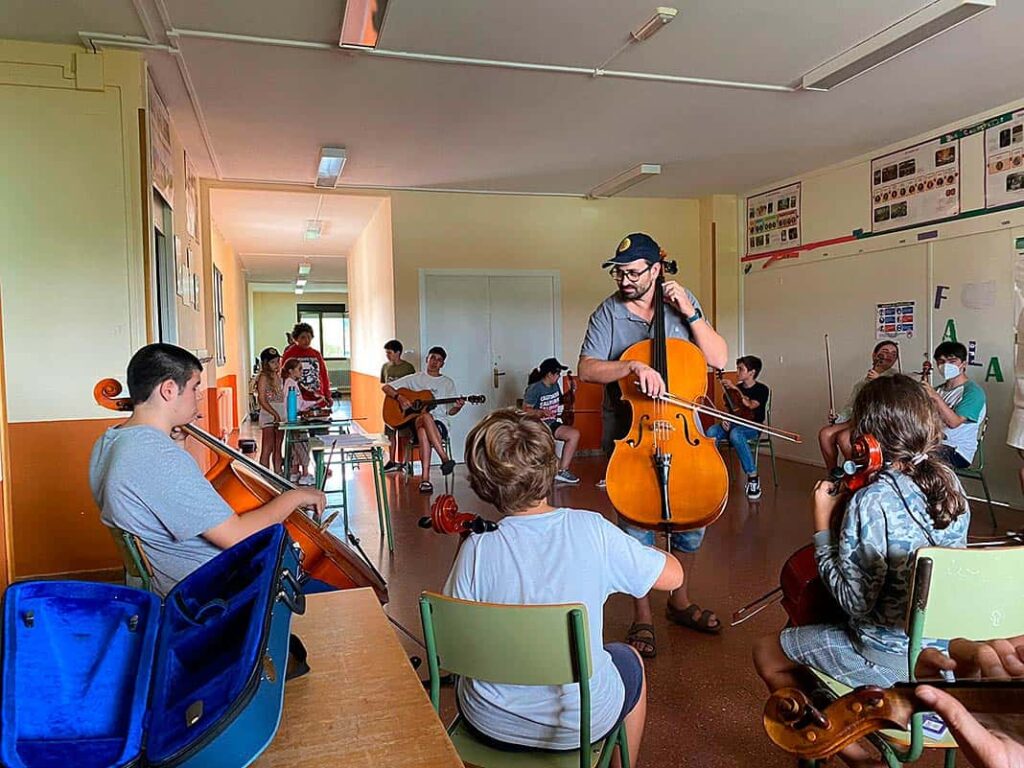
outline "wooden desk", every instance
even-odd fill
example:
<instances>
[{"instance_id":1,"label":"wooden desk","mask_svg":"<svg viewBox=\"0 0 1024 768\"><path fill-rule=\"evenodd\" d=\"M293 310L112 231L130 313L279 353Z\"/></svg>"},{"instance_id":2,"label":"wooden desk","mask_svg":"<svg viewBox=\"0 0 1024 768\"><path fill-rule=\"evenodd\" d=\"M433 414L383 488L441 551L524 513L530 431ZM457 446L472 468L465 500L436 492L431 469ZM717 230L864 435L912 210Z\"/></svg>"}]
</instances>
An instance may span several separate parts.
<instances>
[{"instance_id":1,"label":"wooden desk","mask_svg":"<svg viewBox=\"0 0 1024 768\"><path fill-rule=\"evenodd\" d=\"M460 760L372 590L362 589L310 595L305 615L294 619L292 631L301 638L309 653L310 673L286 684L282 723L269 749L252 764L257 768L320 768L324 766L367 767L463 768Z\"/></svg>"}]
</instances>

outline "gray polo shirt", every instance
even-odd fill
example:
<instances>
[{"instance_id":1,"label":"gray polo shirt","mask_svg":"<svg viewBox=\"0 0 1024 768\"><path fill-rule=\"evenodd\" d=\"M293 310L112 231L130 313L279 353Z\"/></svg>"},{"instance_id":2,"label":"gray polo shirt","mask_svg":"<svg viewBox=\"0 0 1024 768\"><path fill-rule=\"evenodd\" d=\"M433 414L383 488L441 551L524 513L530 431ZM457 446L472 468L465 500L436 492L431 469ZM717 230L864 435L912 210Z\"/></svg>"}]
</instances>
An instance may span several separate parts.
<instances>
[{"instance_id":1,"label":"gray polo shirt","mask_svg":"<svg viewBox=\"0 0 1024 768\"><path fill-rule=\"evenodd\" d=\"M591 315L580 355L600 360L618 360L626 350L636 342L654 338L654 326L631 312L616 292L601 303ZM667 338L691 340L692 336L690 327L683 315L666 302L665 309L665 329ZM622 398L617 381L606 385L604 408L611 408ZM686 291L695 308L700 309L701 305L691 291Z\"/></svg>"}]
</instances>

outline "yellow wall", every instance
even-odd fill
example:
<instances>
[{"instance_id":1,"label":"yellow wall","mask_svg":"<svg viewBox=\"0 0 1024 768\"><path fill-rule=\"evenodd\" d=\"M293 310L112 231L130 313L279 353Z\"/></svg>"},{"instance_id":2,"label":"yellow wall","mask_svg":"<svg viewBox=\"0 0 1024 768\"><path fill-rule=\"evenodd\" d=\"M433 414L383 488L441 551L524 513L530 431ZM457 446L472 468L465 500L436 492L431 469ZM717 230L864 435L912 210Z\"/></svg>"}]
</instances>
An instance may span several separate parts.
<instances>
[{"instance_id":1,"label":"yellow wall","mask_svg":"<svg viewBox=\"0 0 1024 768\"><path fill-rule=\"evenodd\" d=\"M247 412L249 367L248 335L246 331L248 324L247 286L241 263L236 253L215 226L211 226L211 250L213 262L223 275L223 298L225 317L225 342L226 364L216 366L216 377L235 375L237 382L237 407L240 418Z\"/></svg>"},{"instance_id":2,"label":"yellow wall","mask_svg":"<svg viewBox=\"0 0 1024 768\"><path fill-rule=\"evenodd\" d=\"M395 295L394 284L392 220L392 201L384 199L362 232L349 255L348 263L351 306L350 321L352 332L352 369L351 388L353 416L365 418L364 427L369 431L379 431L384 428L380 418L382 398L379 381L379 374L384 355L382 346L395 335Z\"/></svg>"},{"instance_id":3,"label":"yellow wall","mask_svg":"<svg viewBox=\"0 0 1024 768\"><path fill-rule=\"evenodd\" d=\"M272 346L283 352L286 344L285 332L290 332L297 321L297 308L299 303L335 303L348 304L349 298L348 293L338 292L307 292L298 297L292 289L287 292L273 292L254 289L252 295L253 356L257 356L262 349Z\"/></svg>"},{"instance_id":4,"label":"yellow wall","mask_svg":"<svg viewBox=\"0 0 1024 768\"><path fill-rule=\"evenodd\" d=\"M392 221L394 236L394 271L397 336L409 347L419 348L419 269L424 268L559 270L562 294L562 354L568 364L575 366L589 314L615 287L601 268L602 262L612 256L623 235L638 231L649 232L681 267L677 279L700 294L699 203L693 199L616 198L593 201L571 198L397 192L392 194Z\"/></svg>"},{"instance_id":5,"label":"yellow wall","mask_svg":"<svg viewBox=\"0 0 1024 768\"><path fill-rule=\"evenodd\" d=\"M0 40L0 232L0 283L3 287L4 366L9 443L4 491L12 501L7 516L15 577L47 573L103 569L119 562L111 541L100 524L87 486L87 463L93 441L111 422L111 412L99 409L91 394L97 379L122 373L132 352L146 340L145 295L142 252L144 236L138 111L145 106L143 61L138 54L125 52L86 53L80 48Z\"/></svg>"}]
</instances>

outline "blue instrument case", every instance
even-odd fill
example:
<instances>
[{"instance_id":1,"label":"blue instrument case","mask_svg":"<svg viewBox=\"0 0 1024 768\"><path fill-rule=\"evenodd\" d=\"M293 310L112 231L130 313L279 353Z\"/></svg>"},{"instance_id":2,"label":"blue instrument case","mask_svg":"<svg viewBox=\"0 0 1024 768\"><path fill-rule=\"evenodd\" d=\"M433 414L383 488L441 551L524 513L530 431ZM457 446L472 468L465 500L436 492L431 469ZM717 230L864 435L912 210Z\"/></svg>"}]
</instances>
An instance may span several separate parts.
<instances>
[{"instance_id":1,"label":"blue instrument case","mask_svg":"<svg viewBox=\"0 0 1024 768\"><path fill-rule=\"evenodd\" d=\"M292 614L304 612L305 601L298 581L300 553L280 524L258 532L217 556L176 585L162 603L156 594L123 586L77 581L37 581L12 584L4 594L2 654L0 676L0 763L6 768L230 768L248 766L270 744L281 718Z\"/></svg>"}]
</instances>

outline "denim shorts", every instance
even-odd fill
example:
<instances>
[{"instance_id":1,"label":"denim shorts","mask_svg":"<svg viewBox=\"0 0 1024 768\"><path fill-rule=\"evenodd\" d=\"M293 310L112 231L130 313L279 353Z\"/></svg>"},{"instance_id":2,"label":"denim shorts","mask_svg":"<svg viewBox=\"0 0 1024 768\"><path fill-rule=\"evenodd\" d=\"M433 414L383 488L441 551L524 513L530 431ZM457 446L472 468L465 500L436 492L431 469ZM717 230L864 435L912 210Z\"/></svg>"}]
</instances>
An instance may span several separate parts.
<instances>
[{"instance_id":1,"label":"denim shorts","mask_svg":"<svg viewBox=\"0 0 1024 768\"><path fill-rule=\"evenodd\" d=\"M700 549L706 533L706 527L686 531L670 533L672 550L687 553L695 553ZM620 529L641 543L647 546L655 546L655 531L634 527L628 524L620 516L619 525Z\"/></svg>"}]
</instances>

